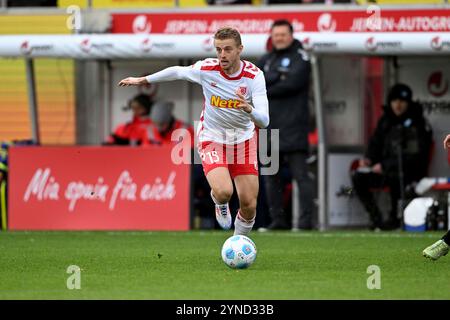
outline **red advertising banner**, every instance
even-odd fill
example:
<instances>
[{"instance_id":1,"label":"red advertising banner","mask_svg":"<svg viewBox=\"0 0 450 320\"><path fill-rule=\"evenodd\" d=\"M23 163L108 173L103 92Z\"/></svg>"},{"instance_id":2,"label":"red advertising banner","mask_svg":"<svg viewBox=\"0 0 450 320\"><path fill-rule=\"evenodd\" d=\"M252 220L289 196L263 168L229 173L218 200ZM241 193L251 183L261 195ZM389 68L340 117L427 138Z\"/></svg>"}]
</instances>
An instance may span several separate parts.
<instances>
[{"instance_id":1,"label":"red advertising banner","mask_svg":"<svg viewBox=\"0 0 450 320\"><path fill-rule=\"evenodd\" d=\"M142 148L116 147L14 147L10 149L9 201L9 229L14 230L189 230L189 209L190 165L175 165L171 160L172 146Z\"/></svg>"},{"instance_id":2,"label":"red advertising banner","mask_svg":"<svg viewBox=\"0 0 450 320\"><path fill-rule=\"evenodd\" d=\"M206 11L194 13L122 13L112 14L112 33L167 34L212 34L220 27L227 25L236 27L242 34L252 34L269 33L271 24L274 20L283 18L291 21L296 32L440 32L450 32L450 9L417 9L405 10L380 8L379 11L373 10L369 12L363 9L357 10L301 11L279 11L247 12L239 15L234 12L210 12Z\"/></svg>"}]
</instances>

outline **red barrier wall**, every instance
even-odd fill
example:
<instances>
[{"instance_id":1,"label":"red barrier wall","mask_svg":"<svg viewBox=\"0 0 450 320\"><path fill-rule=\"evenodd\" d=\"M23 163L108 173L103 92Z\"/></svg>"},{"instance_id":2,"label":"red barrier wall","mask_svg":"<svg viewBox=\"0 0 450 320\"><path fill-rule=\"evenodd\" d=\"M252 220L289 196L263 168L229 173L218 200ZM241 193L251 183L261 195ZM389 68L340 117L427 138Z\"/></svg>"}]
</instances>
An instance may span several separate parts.
<instances>
[{"instance_id":1,"label":"red barrier wall","mask_svg":"<svg viewBox=\"0 0 450 320\"><path fill-rule=\"evenodd\" d=\"M16 230L189 230L189 207L190 165L174 165L171 160L171 146L141 148L117 147L14 147L10 149L9 200L9 229Z\"/></svg>"}]
</instances>

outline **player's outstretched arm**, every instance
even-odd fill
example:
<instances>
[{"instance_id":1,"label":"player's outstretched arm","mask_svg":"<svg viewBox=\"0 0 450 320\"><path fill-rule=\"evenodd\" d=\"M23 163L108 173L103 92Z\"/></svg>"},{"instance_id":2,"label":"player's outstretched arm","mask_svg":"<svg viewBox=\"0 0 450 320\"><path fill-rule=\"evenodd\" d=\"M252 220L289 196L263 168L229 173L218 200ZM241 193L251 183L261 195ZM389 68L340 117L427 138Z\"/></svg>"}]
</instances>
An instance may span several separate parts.
<instances>
[{"instance_id":1,"label":"player's outstretched arm","mask_svg":"<svg viewBox=\"0 0 450 320\"><path fill-rule=\"evenodd\" d=\"M126 78L121 80L118 84L118 86L124 86L141 85L146 84L148 83L145 77L128 77Z\"/></svg>"},{"instance_id":2,"label":"player's outstretched arm","mask_svg":"<svg viewBox=\"0 0 450 320\"><path fill-rule=\"evenodd\" d=\"M169 67L160 71L149 75L144 77L129 77L124 79L120 81L118 85L122 86L141 85L150 83L161 82L176 80L186 80L197 83L200 83L200 74L199 69L201 65L201 61L198 61L197 63L191 66L183 67L179 66L175 66Z\"/></svg>"}]
</instances>

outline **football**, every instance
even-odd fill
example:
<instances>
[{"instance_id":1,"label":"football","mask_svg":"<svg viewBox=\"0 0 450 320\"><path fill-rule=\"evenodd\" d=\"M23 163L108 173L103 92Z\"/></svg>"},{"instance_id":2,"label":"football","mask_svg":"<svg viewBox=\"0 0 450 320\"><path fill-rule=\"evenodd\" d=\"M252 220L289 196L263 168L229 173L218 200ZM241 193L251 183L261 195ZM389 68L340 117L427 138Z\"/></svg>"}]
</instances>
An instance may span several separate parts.
<instances>
[{"instance_id":1,"label":"football","mask_svg":"<svg viewBox=\"0 0 450 320\"><path fill-rule=\"evenodd\" d=\"M249 267L253 264L255 260L257 255L257 251L255 243L249 238L245 236L241 235L237 235L229 238L223 244L221 253L224 263L231 268L236 269L244 269Z\"/></svg>"}]
</instances>

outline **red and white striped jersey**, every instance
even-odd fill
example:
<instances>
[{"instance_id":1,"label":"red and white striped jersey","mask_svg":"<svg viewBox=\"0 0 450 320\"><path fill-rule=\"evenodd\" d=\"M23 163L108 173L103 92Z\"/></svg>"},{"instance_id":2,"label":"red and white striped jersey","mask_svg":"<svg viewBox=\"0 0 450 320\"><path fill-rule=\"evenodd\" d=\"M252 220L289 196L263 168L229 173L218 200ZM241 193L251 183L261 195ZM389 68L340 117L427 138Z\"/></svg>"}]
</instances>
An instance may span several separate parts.
<instances>
[{"instance_id":1,"label":"red and white striped jersey","mask_svg":"<svg viewBox=\"0 0 450 320\"><path fill-rule=\"evenodd\" d=\"M230 75L225 74L219 64L219 60L211 58L199 61L189 67L171 67L146 77L148 82L155 82L182 79L197 83L202 86L204 98L204 105L197 130L198 137L200 142L209 141L225 144L237 144L251 138L254 132L255 124L260 127L265 127L269 124L268 105L264 75L262 71L249 61L241 61L240 69L236 74ZM238 91L255 107L250 114L235 107L238 103L236 92Z\"/></svg>"}]
</instances>

